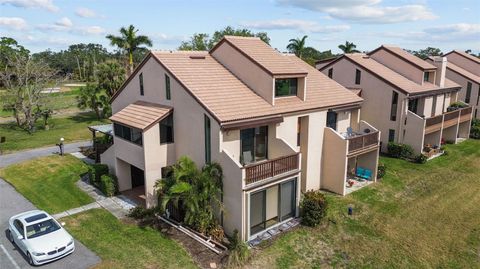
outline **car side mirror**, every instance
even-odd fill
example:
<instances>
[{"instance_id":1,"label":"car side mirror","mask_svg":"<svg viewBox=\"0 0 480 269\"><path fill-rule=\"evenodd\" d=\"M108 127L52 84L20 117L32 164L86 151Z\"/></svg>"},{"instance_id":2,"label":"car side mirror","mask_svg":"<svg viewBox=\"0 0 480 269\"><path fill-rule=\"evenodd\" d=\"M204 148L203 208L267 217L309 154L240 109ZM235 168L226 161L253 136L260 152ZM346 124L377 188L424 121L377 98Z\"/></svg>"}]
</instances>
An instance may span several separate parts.
<instances>
[{"instance_id":1,"label":"car side mirror","mask_svg":"<svg viewBox=\"0 0 480 269\"><path fill-rule=\"evenodd\" d=\"M25 238L21 235L18 235L17 238L18 240L22 240Z\"/></svg>"}]
</instances>

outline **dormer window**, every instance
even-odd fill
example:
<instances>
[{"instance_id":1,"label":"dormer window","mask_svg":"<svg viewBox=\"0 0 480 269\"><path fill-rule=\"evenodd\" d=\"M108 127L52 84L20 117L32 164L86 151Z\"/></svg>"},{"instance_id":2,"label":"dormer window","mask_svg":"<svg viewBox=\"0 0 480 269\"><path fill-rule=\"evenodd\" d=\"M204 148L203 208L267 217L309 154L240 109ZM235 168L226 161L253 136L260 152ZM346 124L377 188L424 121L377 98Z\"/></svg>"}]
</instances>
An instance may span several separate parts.
<instances>
[{"instance_id":1,"label":"dormer window","mask_svg":"<svg viewBox=\"0 0 480 269\"><path fill-rule=\"evenodd\" d=\"M275 82L275 97L292 96L297 96L298 80L297 78L288 78L286 79L276 79Z\"/></svg>"},{"instance_id":2,"label":"dormer window","mask_svg":"<svg viewBox=\"0 0 480 269\"><path fill-rule=\"evenodd\" d=\"M430 72L424 72L424 80L423 78L424 82L429 82L430 78Z\"/></svg>"}]
</instances>

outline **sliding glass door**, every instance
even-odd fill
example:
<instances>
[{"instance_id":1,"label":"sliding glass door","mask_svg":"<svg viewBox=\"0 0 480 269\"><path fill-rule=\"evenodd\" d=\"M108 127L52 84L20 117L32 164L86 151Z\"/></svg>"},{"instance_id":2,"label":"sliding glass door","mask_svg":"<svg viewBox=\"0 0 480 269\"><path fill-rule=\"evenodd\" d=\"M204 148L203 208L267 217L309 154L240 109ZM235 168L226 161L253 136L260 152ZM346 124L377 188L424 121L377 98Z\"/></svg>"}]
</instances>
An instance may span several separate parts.
<instances>
[{"instance_id":1,"label":"sliding glass door","mask_svg":"<svg viewBox=\"0 0 480 269\"><path fill-rule=\"evenodd\" d=\"M250 194L250 236L260 232L278 223L293 217L295 216L296 202L296 179L269 187L265 189Z\"/></svg>"},{"instance_id":2,"label":"sliding glass door","mask_svg":"<svg viewBox=\"0 0 480 269\"><path fill-rule=\"evenodd\" d=\"M268 135L268 126L263 126L254 128L244 129L240 131L241 145L241 151L240 162L243 164L247 164L256 162L267 159Z\"/></svg>"}]
</instances>

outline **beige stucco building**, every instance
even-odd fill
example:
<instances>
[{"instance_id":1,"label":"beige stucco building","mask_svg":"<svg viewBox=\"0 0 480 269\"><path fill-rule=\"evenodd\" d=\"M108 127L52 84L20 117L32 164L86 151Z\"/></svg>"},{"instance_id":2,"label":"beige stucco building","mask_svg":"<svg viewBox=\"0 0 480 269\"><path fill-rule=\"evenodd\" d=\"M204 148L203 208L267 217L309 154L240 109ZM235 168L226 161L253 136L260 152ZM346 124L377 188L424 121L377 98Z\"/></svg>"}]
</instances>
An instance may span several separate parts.
<instances>
[{"instance_id":1,"label":"beige stucco building","mask_svg":"<svg viewBox=\"0 0 480 269\"><path fill-rule=\"evenodd\" d=\"M147 206L154 206L157 200L153 184L162 177L162 169L175 163L180 156L188 156L199 166L212 162L218 162L224 170L223 195L225 211L220 221L228 234L237 228L243 239L247 240L298 215L301 191L324 189L343 195L349 192L348 180L353 178L359 168L364 170L369 182L376 181L380 132L368 123L360 120L361 98L294 56L277 52L258 38L225 37L211 51L151 52L137 68L112 99L113 117L115 133L113 145L100 158L118 176L120 191L141 187Z\"/></svg>"},{"instance_id":2,"label":"beige stucco building","mask_svg":"<svg viewBox=\"0 0 480 269\"><path fill-rule=\"evenodd\" d=\"M444 55L447 59L446 77L460 85L461 89L458 94L458 99L468 104L473 107L473 117L479 119L480 119L480 59L462 51L454 50ZM434 58L430 58L426 61L432 62Z\"/></svg>"},{"instance_id":3,"label":"beige stucco building","mask_svg":"<svg viewBox=\"0 0 480 269\"><path fill-rule=\"evenodd\" d=\"M437 152L442 142L447 141L456 142L469 137L472 107L453 111L446 111L452 103L457 101L458 92L462 86L445 77L447 68L447 58L437 57L430 63L414 56L400 48L392 46L382 46L367 54L360 53L346 54L337 58L319 62L316 66L319 70L344 86L359 94L364 100L362 107L361 119L366 120L381 131L382 150L386 152L388 142L404 143L412 146L416 154L424 153L430 156Z\"/></svg>"}]
</instances>

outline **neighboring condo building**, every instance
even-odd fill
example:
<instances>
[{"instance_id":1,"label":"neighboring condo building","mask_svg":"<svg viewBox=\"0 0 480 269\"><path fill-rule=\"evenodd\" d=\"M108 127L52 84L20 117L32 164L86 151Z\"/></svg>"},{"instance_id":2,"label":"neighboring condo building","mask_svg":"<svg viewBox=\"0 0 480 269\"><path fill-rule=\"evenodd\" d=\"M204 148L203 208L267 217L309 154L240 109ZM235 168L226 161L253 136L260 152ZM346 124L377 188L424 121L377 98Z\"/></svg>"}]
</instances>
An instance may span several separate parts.
<instances>
[{"instance_id":1,"label":"neighboring condo building","mask_svg":"<svg viewBox=\"0 0 480 269\"><path fill-rule=\"evenodd\" d=\"M471 107L452 111L447 111L448 106L457 101L457 96L461 86L446 77L447 67L447 58L437 57L430 63L416 57L400 48L392 46L382 46L367 54L360 53L346 54L335 59L325 60L317 63L317 68L326 75L360 95L364 100L362 107L361 119L368 121L381 131L382 151L386 151L388 142L401 143L411 145L416 154L424 153L429 156L431 149L439 149L443 141L449 141L456 142L469 137L472 109Z\"/></svg>"},{"instance_id":2,"label":"neighboring condo building","mask_svg":"<svg viewBox=\"0 0 480 269\"><path fill-rule=\"evenodd\" d=\"M473 117L479 119L480 119L480 60L479 58L462 51L454 50L444 55L448 59L447 66L446 77L460 85L461 89L458 95L458 99L468 104L473 107ZM432 62L434 58L429 58L428 61Z\"/></svg>"},{"instance_id":3,"label":"neighboring condo building","mask_svg":"<svg viewBox=\"0 0 480 269\"><path fill-rule=\"evenodd\" d=\"M267 229L298 216L301 191L324 189L343 195L349 192L347 180L354 177L357 168L370 171L370 182L376 181L380 132L368 123L360 119L361 98L295 56L279 53L257 38L225 37L210 51L151 52L112 98L114 133L114 145L101 155L101 159L118 177L120 192L139 187L148 207L155 206L157 199L153 184L162 177L162 170L182 156L189 156L199 167L210 162L218 162L224 170L223 197L226 212L220 221L229 235L237 228L243 239L249 240Z\"/></svg>"}]
</instances>

